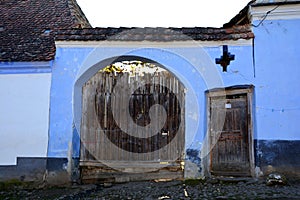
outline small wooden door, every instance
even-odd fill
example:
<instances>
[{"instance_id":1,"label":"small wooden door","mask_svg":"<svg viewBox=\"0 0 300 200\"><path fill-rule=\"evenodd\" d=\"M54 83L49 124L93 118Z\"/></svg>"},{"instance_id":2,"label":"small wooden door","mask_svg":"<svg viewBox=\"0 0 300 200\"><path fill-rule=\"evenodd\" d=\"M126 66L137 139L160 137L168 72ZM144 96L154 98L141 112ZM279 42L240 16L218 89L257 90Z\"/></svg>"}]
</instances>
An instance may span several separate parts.
<instances>
[{"instance_id":1,"label":"small wooden door","mask_svg":"<svg viewBox=\"0 0 300 200\"><path fill-rule=\"evenodd\" d=\"M209 133L211 150L210 153L210 172L212 175L233 176L251 176L251 153L252 149L251 146L252 142L251 127L249 127L250 117L251 117L248 102L249 95L246 93L235 93L229 94L228 90L223 92L228 93L224 96L213 96L209 97L209 102L210 104L209 109L210 113L209 118L209 123L210 129Z\"/></svg>"}]
</instances>

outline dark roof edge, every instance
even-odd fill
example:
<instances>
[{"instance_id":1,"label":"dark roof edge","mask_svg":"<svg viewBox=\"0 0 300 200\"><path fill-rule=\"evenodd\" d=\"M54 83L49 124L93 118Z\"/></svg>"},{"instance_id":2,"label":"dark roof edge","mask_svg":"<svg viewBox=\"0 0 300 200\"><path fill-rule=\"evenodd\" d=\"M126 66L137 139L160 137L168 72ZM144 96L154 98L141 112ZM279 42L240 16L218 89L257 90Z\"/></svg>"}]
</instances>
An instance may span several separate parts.
<instances>
[{"instance_id":1,"label":"dark roof edge","mask_svg":"<svg viewBox=\"0 0 300 200\"><path fill-rule=\"evenodd\" d=\"M300 4L300 1L287 1L283 2L276 2L262 3L257 3L250 6L254 7L266 6L275 5L280 5L295 4Z\"/></svg>"},{"instance_id":2,"label":"dark roof edge","mask_svg":"<svg viewBox=\"0 0 300 200\"><path fill-rule=\"evenodd\" d=\"M101 41L105 40L116 41L184 41L188 40L207 41L220 41L231 40L246 39L250 39L254 38L254 34L253 34L249 25L245 25L241 26L235 26L228 28L203 28L199 27L189 28L181 27L183 28L129 28L131 27L125 28L99 28L77 29L61 29L55 32L55 40L58 41L66 40L69 41L73 40L82 41Z\"/></svg>"},{"instance_id":3,"label":"dark roof edge","mask_svg":"<svg viewBox=\"0 0 300 200\"><path fill-rule=\"evenodd\" d=\"M78 28L92 28L92 27L88 19L87 18L79 5L76 0L69 0L67 1L68 5L69 9L70 9L71 15L75 23L77 23Z\"/></svg>"},{"instance_id":4,"label":"dark roof edge","mask_svg":"<svg viewBox=\"0 0 300 200\"><path fill-rule=\"evenodd\" d=\"M205 93L207 94L211 92L215 92L224 91L224 92L229 90L238 89L254 89L255 87L255 86L250 84L246 84L244 85L238 85L223 87L219 87L206 90Z\"/></svg>"},{"instance_id":5,"label":"dark roof edge","mask_svg":"<svg viewBox=\"0 0 300 200\"><path fill-rule=\"evenodd\" d=\"M223 26L223 28L229 28L234 26L250 24L251 22L251 20L248 15L249 10L250 6L253 7L257 7L275 5L287 5L296 4L300 4L300 1L290 1L278 2L260 3L256 3L255 4L256 0L251 0L240 12L227 23L226 22Z\"/></svg>"},{"instance_id":6,"label":"dark roof edge","mask_svg":"<svg viewBox=\"0 0 300 200\"><path fill-rule=\"evenodd\" d=\"M243 25L250 24L250 20L248 16L249 7L255 3L255 0L251 0L241 11L228 22L224 24L223 23L223 28L228 28L239 25Z\"/></svg>"}]
</instances>

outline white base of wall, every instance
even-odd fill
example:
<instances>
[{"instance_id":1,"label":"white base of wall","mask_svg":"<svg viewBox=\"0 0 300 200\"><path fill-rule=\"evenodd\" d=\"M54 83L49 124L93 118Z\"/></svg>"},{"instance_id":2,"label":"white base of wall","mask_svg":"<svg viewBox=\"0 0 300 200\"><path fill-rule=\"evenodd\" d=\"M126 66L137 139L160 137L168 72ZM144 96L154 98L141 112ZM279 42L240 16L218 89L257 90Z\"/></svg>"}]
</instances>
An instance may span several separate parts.
<instances>
[{"instance_id":1,"label":"white base of wall","mask_svg":"<svg viewBox=\"0 0 300 200\"><path fill-rule=\"evenodd\" d=\"M48 134L49 112L50 95L51 77L51 73L44 73L40 74L10 74L0 75L0 139L0 165L16 165L16 157L46 157L47 155Z\"/></svg>"}]
</instances>

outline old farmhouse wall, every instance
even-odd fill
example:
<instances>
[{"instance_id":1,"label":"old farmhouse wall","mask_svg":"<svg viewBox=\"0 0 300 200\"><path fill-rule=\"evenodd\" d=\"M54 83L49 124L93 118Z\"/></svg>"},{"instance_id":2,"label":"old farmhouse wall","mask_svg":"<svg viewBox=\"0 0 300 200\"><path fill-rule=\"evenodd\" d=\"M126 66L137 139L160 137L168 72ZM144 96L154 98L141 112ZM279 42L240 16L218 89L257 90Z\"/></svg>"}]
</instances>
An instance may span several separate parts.
<instances>
[{"instance_id":1,"label":"old farmhouse wall","mask_svg":"<svg viewBox=\"0 0 300 200\"><path fill-rule=\"evenodd\" d=\"M86 28L78 28L76 23L72 21L69 26L55 28L49 32L42 27L42 35L49 47L49 52L39 54L36 60L27 60L17 51L8 56L9 43L5 46L0 64L0 91L1 95L0 113L1 154L0 163L0 181L15 178L23 181L42 180L51 183L63 183L83 180L82 175L102 181L125 181L173 177L175 170L177 178L195 178L217 176L240 176L263 177L272 172L279 172L289 177L296 178L300 176L299 144L300 136L297 124L300 118L299 91L300 67L299 51L300 3L295 1L283 2L256 1L249 4L234 18L222 28L90 28L85 18ZM184 88L180 95L184 96L182 101L184 129L182 159L142 160L133 164L130 159L124 161L119 155L110 162L93 158L93 153L88 156L96 162L86 162L81 154L86 143L98 141L84 141L83 128L90 128L83 121L83 116L95 117L93 109L83 109L83 102L93 101L95 107L98 100L82 95L86 84L99 84L102 80L90 79L102 69L116 62L135 60L154 63L173 75ZM164 147L144 156L151 159L151 153L158 153L152 158L158 158ZM93 131L100 134L104 131L97 124L93 124ZM100 94L98 85L95 89L88 92ZM116 172L117 164L125 173ZM130 152L132 157L138 158L137 152ZM97 145L93 150L101 151L101 146ZM161 134L167 137L169 133L160 130ZM36 32L34 36L39 37L40 32ZM27 53L35 47L26 49Z\"/></svg>"}]
</instances>

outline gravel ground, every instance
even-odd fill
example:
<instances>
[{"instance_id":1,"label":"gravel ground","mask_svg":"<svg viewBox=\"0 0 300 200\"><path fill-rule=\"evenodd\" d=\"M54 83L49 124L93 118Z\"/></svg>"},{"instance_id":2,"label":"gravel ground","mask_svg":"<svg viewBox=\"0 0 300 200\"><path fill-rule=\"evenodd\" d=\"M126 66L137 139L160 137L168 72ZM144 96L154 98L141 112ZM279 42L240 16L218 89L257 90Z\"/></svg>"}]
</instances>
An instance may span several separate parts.
<instances>
[{"instance_id":1,"label":"gravel ground","mask_svg":"<svg viewBox=\"0 0 300 200\"><path fill-rule=\"evenodd\" d=\"M298 182L290 183L284 186L277 185L271 186L267 186L263 181L231 181L217 180L197 181L184 181L156 182L152 181L144 182L134 182L118 184L81 185L66 187L51 187L40 189L26 189L18 187L11 188L0 191L0 199L47 199L70 200L84 199L88 200L97 199L103 200L118 199L142 199L146 200L181 199L300 199L300 183Z\"/></svg>"}]
</instances>

